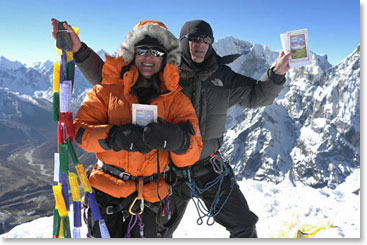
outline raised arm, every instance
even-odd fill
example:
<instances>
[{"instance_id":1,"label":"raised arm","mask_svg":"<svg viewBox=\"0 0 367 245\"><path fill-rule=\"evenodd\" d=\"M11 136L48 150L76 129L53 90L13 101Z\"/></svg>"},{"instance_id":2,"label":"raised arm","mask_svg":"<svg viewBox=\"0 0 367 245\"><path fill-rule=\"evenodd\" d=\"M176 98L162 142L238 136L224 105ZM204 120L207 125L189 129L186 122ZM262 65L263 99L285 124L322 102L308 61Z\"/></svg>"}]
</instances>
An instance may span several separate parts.
<instances>
[{"instance_id":1,"label":"raised arm","mask_svg":"<svg viewBox=\"0 0 367 245\"><path fill-rule=\"evenodd\" d=\"M88 81L90 83L93 85L99 84L102 79L102 68L104 63L102 59L90 48L84 43L80 39L76 34L71 26L64 22L63 27L69 32L72 42L72 49L77 66ZM51 19L52 31L52 35L56 41L57 38L57 33L59 20L53 18Z\"/></svg>"},{"instance_id":2,"label":"raised arm","mask_svg":"<svg viewBox=\"0 0 367 245\"><path fill-rule=\"evenodd\" d=\"M286 81L285 76L289 69L288 61L292 53L284 54L283 50L279 55L279 56L274 67L268 69L258 81L249 77L244 76L240 74L234 72L228 67L226 67L225 78L227 84L230 88L230 106L237 105L248 108L252 108L264 106L272 104L275 99L283 88L283 85Z\"/></svg>"}]
</instances>

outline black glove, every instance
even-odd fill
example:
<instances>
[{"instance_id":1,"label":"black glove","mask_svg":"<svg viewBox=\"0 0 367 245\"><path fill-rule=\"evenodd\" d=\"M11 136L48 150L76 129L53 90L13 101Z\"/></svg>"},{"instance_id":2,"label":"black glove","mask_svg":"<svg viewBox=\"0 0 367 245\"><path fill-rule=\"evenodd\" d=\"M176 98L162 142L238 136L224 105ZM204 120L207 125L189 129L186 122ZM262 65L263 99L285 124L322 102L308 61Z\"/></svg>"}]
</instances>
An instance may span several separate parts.
<instances>
[{"instance_id":1,"label":"black glove","mask_svg":"<svg viewBox=\"0 0 367 245\"><path fill-rule=\"evenodd\" d=\"M151 148L166 151L171 151L177 154L181 154L185 152L188 148L190 144L190 139L188 133L179 125L175 125L165 121L158 117L158 123L151 123L147 125L144 129L143 138L144 143Z\"/></svg>"},{"instance_id":2,"label":"black glove","mask_svg":"<svg viewBox=\"0 0 367 245\"><path fill-rule=\"evenodd\" d=\"M131 152L139 152L143 154L149 153L152 149L143 143L143 134L144 128L137 125L129 124L125 124L118 126L113 126L110 131L107 139L107 143L114 151L118 151L123 150Z\"/></svg>"}]
</instances>

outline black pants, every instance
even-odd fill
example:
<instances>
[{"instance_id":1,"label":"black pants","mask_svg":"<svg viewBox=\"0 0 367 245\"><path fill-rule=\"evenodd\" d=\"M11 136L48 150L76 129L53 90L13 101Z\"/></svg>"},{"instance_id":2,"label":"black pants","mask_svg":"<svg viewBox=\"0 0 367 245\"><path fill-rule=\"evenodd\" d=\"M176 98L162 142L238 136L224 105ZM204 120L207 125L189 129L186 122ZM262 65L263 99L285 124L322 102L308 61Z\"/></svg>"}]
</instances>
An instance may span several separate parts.
<instances>
[{"instance_id":1,"label":"black pants","mask_svg":"<svg viewBox=\"0 0 367 245\"><path fill-rule=\"evenodd\" d=\"M257 236L255 223L256 224L259 218L250 210L246 200L237 183L235 181L232 192L227 201L218 215L213 219L218 223L225 227L230 233L230 238L256 238ZM173 200L171 200L171 206L175 202L178 217L174 223L169 229L167 237L172 237L173 232L176 230L184 214L191 197L190 193L190 189L186 183L187 179L179 179L179 180L173 189ZM197 185L202 189L205 185L205 184L215 179L219 175L213 171L210 165L206 165L201 168L208 168L209 173L199 178L194 178ZM231 189L231 177L234 182L233 171L228 164L227 166L233 175L226 175L221 186L222 190L224 194L219 203L218 208L223 203L225 198ZM204 201L205 205L209 209L213 202L219 185L215 185L200 196L200 199ZM203 225L207 225L205 220Z\"/></svg>"},{"instance_id":2,"label":"black pants","mask_svg":"<svg viewBox=\"0 0 367 245\"><path fill-rule=\"evenodd\" d=\"M128 205L124 211L115 213L111 215L106 214L104 208L111 205L116 206L121 203L124 198L116 198L109 195L100 191L94 189L96 195L96 199L101 211L102 216L106 223L111 238L123 238L128 230L130 218L134 218L128 211L129 207ZM151 238L157 237L158 226L156 222L156 218L157 214L148 208L144 208L142 215L142 219L144 224L144 237ZM92 215L90 209L88 209L88 236L97 238L101 237L98 221L94 220ZM140 230L138 222L131 231L130 234L132 238L140 238ZM159 205L159 203L154 203L151 205Z\"/></svg>"}]
</instances>

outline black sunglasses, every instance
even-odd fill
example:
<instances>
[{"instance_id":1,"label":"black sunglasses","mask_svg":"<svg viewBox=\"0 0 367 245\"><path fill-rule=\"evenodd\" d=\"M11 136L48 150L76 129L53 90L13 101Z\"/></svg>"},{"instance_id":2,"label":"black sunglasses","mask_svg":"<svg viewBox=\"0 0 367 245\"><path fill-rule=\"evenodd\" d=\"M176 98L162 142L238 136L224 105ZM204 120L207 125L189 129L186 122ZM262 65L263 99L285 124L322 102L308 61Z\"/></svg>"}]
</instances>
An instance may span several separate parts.
<instances>
[{"instance_id":1,"label":"black sunglasses","mask_svg":"<svg viewBox=\"0 0 367 245\"><path fill-rule=\"evenodd\" d=\"M214 42L214 38L210 37L211 36L197 35L185 35L186 39L187 37L189 41L194 42L199 42L201 38L205 43L210 45L211 44Z\"/></svg>"},{"instance_id":2,"label":"black sunglasses","mask_svg":"<svg viewBox=\"0 0 367 245\"><path fill-rule=\"evenodd\" d=\"M163 57L165 54L165 52L158 48L152 47L151 48L147 47L136 47L135 52L137 55L144 56L150 51L151 55L153 55L155 57Z\"/></svg>"}]
</instances>

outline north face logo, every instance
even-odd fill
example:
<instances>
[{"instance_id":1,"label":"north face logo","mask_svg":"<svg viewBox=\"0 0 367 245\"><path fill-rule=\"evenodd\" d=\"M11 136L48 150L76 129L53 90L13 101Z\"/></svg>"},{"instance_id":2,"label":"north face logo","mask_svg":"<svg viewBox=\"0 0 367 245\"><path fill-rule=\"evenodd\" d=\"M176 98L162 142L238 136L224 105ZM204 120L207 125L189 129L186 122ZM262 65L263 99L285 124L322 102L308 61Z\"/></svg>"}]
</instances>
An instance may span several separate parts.
<instances>
[{"instance_id":1,"label":"north face logo","mask_svg":"<svg viewBox=\"0 0 367 245\"><path fill-rule=\"evenodd\" d=\"M211 81L215 86L218 86L223 87L223 82L219 79L215 79Z\"/></svg>"}]
</instances>

